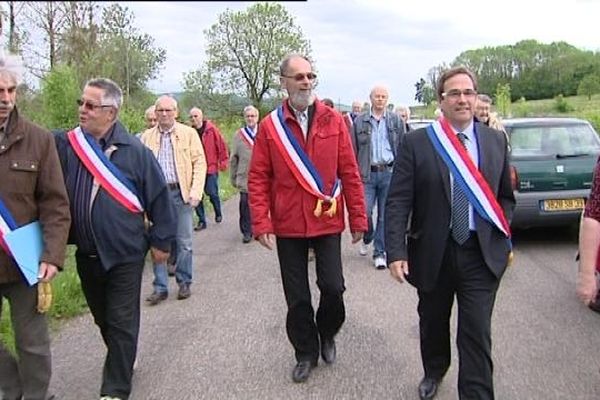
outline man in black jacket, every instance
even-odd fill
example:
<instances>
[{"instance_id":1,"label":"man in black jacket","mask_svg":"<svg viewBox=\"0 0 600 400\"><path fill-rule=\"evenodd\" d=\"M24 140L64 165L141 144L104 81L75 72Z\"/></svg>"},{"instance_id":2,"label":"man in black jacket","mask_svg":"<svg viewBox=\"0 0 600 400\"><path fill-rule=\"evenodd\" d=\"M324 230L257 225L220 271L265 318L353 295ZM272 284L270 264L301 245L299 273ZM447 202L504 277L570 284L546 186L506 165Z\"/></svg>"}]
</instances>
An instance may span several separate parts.
<instances>
[{"instance_id":1,"label":"man in black jacket","mask_svg":"<svg viewBox=\"0 0 600 400\"><path fill-rule=\"evenodd\" d=\"M55 135L70 202L72 221L69 242L77 246L76 261L84 295L107 348L100 395L115 399L127 399L131 391L131 380L137 349L140 319L140 295L143 264L149 247L154 261L165 262L168 258L170 246L176 235L176 217L164 176L153 154L137 139L129 134L117 118L122 102L121 89L111 80L100 78L88 81L79 100L79 126L72 131ZM152 224L146 232L144 214Z\"/></svg>"},{"instance_id":2,"label":"man in black jacket","mask_svg":"<svg viewBox=\"0 0 600 400\"><path fill-rule=\"evenodd\" d=\"M458 303L457 343L460 361L458 388L460 399L493 399L491 344L491 318L497 289L508 262L510 250L508 222L515 204L510 178L506 138L494 130L474 121L473 116L477 92L476 79L469 70L459 67L448 70L441 75L438 85L438 97L444 117L429 127L420 129L403 136L398 152L386 205L385 226L385 240L390 272L400 282L407 280L418 289L421 348L424 377L419 386L420 399L432 399L435 395L439 384L449 367L451 359L449 321L455 295ZM487 195L476 194L474 186L488 188ZM459 155L459 161L449 162L449 154ZM477 176L482 179L478 185L471 179ZM460 165L470 165L474 168L466 171Z\"/></svg>"}]
</instances>

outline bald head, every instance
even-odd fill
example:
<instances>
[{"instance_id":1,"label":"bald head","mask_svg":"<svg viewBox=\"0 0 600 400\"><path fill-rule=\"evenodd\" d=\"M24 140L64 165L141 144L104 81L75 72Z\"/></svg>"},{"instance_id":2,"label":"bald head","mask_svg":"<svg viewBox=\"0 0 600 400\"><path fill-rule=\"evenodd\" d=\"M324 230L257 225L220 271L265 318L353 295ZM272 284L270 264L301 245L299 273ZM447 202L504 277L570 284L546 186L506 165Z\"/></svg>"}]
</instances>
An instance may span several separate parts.
<instances>
[{"instance_id":1,"label":"bald head","mask_svg":"<svg viewBox=\"0 0 600 400\"><path fill-rule=\"evenodd\" d=\"M189 114L192 126L197 129L201 128L201 127L203 123L203 112L200 108L196 107L194 107L190 109Z\"/></svg>"},{"instance_id":2,"label":"bald head","mask_svg":"<svg viewBox=\"0 0 600 400\"><path fill-rule=\"evenodd\" d=\"M372 111L375 113L381 113L385 112L387 105L389 96L387 88L383 86L375 86L370 93L370 99L372 107Z\"/></svg>"},{"instance_id":3,"label":"bald head","mask_svg":"<svg viewBox=\"0 0 600 400\"><path fill-rule=\"evenodd\" d=\"M163 130L167 130L171 128L175 124L178 110L177 106L177 102L172 96L164 95L159 97L155 103L155 112L157 119L159 127Z\"/></svg>"}]
</instances>

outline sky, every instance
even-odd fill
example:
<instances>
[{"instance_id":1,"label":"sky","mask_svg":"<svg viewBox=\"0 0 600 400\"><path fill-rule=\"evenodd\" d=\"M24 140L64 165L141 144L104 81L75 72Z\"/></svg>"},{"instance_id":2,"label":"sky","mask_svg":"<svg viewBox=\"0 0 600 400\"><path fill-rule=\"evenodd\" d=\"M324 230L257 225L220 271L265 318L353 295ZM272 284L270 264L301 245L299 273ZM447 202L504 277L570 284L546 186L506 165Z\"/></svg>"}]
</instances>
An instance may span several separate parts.
<instances>
[{"instance_id":1,"label":"sky","mask_svg":"<svg viewBox=\"0 0 600 400\"><path fill-rule=\"evenodd\" d=\"M381 85L388 87L391 102L397 105L414 105L415 83L422 77L426 79L429 69L444 62L449 63L463 51L489 46L510 45L526 39L534 39L545 44L561 40L584 50L600 51L600 0L497 0L493 2L484 0L308 0L293 2L281 2L302 29L312 48L312 57L319 75L318 98L329 97L336 103L349 104L354 100L367 101L372 86ZM155 44L167 50L167 59L157 79L149 82L150 89L157 92L176 92L182 90L183 73L198 69L206 60L204 31L216 22L218 15L227 9L244 10L254 2L231 1L169 2L119 2L135 13L135 26L155 39Z\"/></svg>"}]
</instances>

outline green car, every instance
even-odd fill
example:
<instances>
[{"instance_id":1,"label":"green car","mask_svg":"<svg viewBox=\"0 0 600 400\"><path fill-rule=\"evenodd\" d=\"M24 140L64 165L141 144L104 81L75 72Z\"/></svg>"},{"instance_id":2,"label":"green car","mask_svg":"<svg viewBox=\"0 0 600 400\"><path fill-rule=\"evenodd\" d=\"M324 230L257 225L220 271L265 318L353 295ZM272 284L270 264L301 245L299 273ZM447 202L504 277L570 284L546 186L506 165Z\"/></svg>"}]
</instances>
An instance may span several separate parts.
<instances>
[{"instance_id":1,"label":"green car","mask_svg":"<svg viewBox=\"0 0 600 400\"><path fill-rule=\"evenodd\" d=\"M511 228L522 228L567 225L577 223L590 191L594 168L600 152L600 140L593 128L587 121L574 118L522 118L502 121L510 138L511 156L511 176L516 202Z\"/></svg>"}]
</instances>

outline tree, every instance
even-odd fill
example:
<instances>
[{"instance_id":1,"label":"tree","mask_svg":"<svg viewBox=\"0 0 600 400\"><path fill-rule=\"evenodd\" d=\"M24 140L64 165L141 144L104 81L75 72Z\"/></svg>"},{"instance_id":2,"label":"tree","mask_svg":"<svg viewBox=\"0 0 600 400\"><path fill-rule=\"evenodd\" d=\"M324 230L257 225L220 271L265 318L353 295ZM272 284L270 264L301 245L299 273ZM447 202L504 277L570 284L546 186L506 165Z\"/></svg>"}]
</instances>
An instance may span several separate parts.
<instances>
[{"instance_id":1,"label":"tree","mask_svg":"<svg viewBox=\"0 0 600 400\"><path fill-rule=\"evenodd\" d=\"M422 78L415 83L416 92L415 96L415 100L427 106L431 104L435 99L435 90L431 85L426 82L424 78Z\"/></svg>"},{"instance_id":2,"label":"tree","mask_svg":"<svg viewBox=\"0 0 600 400\"><path fill-rule=\"evenodd\" d=\"M584 95L588 97L588 100L591 100L592 95L600 93L600 77L595 74L589 74L584 77L580 82L578 86L577 93L580 95Z\"/></svg>"},{"instance_id":3,"label":"tree","mask_svg":"<svg viewBox=\"0 0 600 400\"><path fill-rule=\"evenodd\" d=\"M506 117L510 116L511 112L511 88L509 84L498 84L496 90L495 94L496 100L496 107L498 111L501 116Z\"/></svg>"},{"instance_id":4,"label":"tree","mask_svg":"<svg viewBox=\"0 0 600 400\"><path fill-rule=\"evenodd\" d=\"M76 125L78 118L76 102L80 94L80 89L75 69L70 66L64 65L57 65L45 78L42 84L42 95L43 113L44 119L43 124L50 129L62 129L69 128Z\"/></svg>"},{"instance_id":5,"label":"tree","mask_svg":"<svg viewBox=\"0 0 600 400\"><path fill-rule=\"evenodd\" d=\"M255 106L260 106L265 97L275 93L279 87L278 74L278 65L287 54L298 53L310 57L311 48L300 27L295 24L294 19L282 5L274 3L258 3L243 11L236 12L229 9L219 15L217 22L205 31L207 42L207 67L221 89L249 98Z\"/></svg>"}]
</instances>

